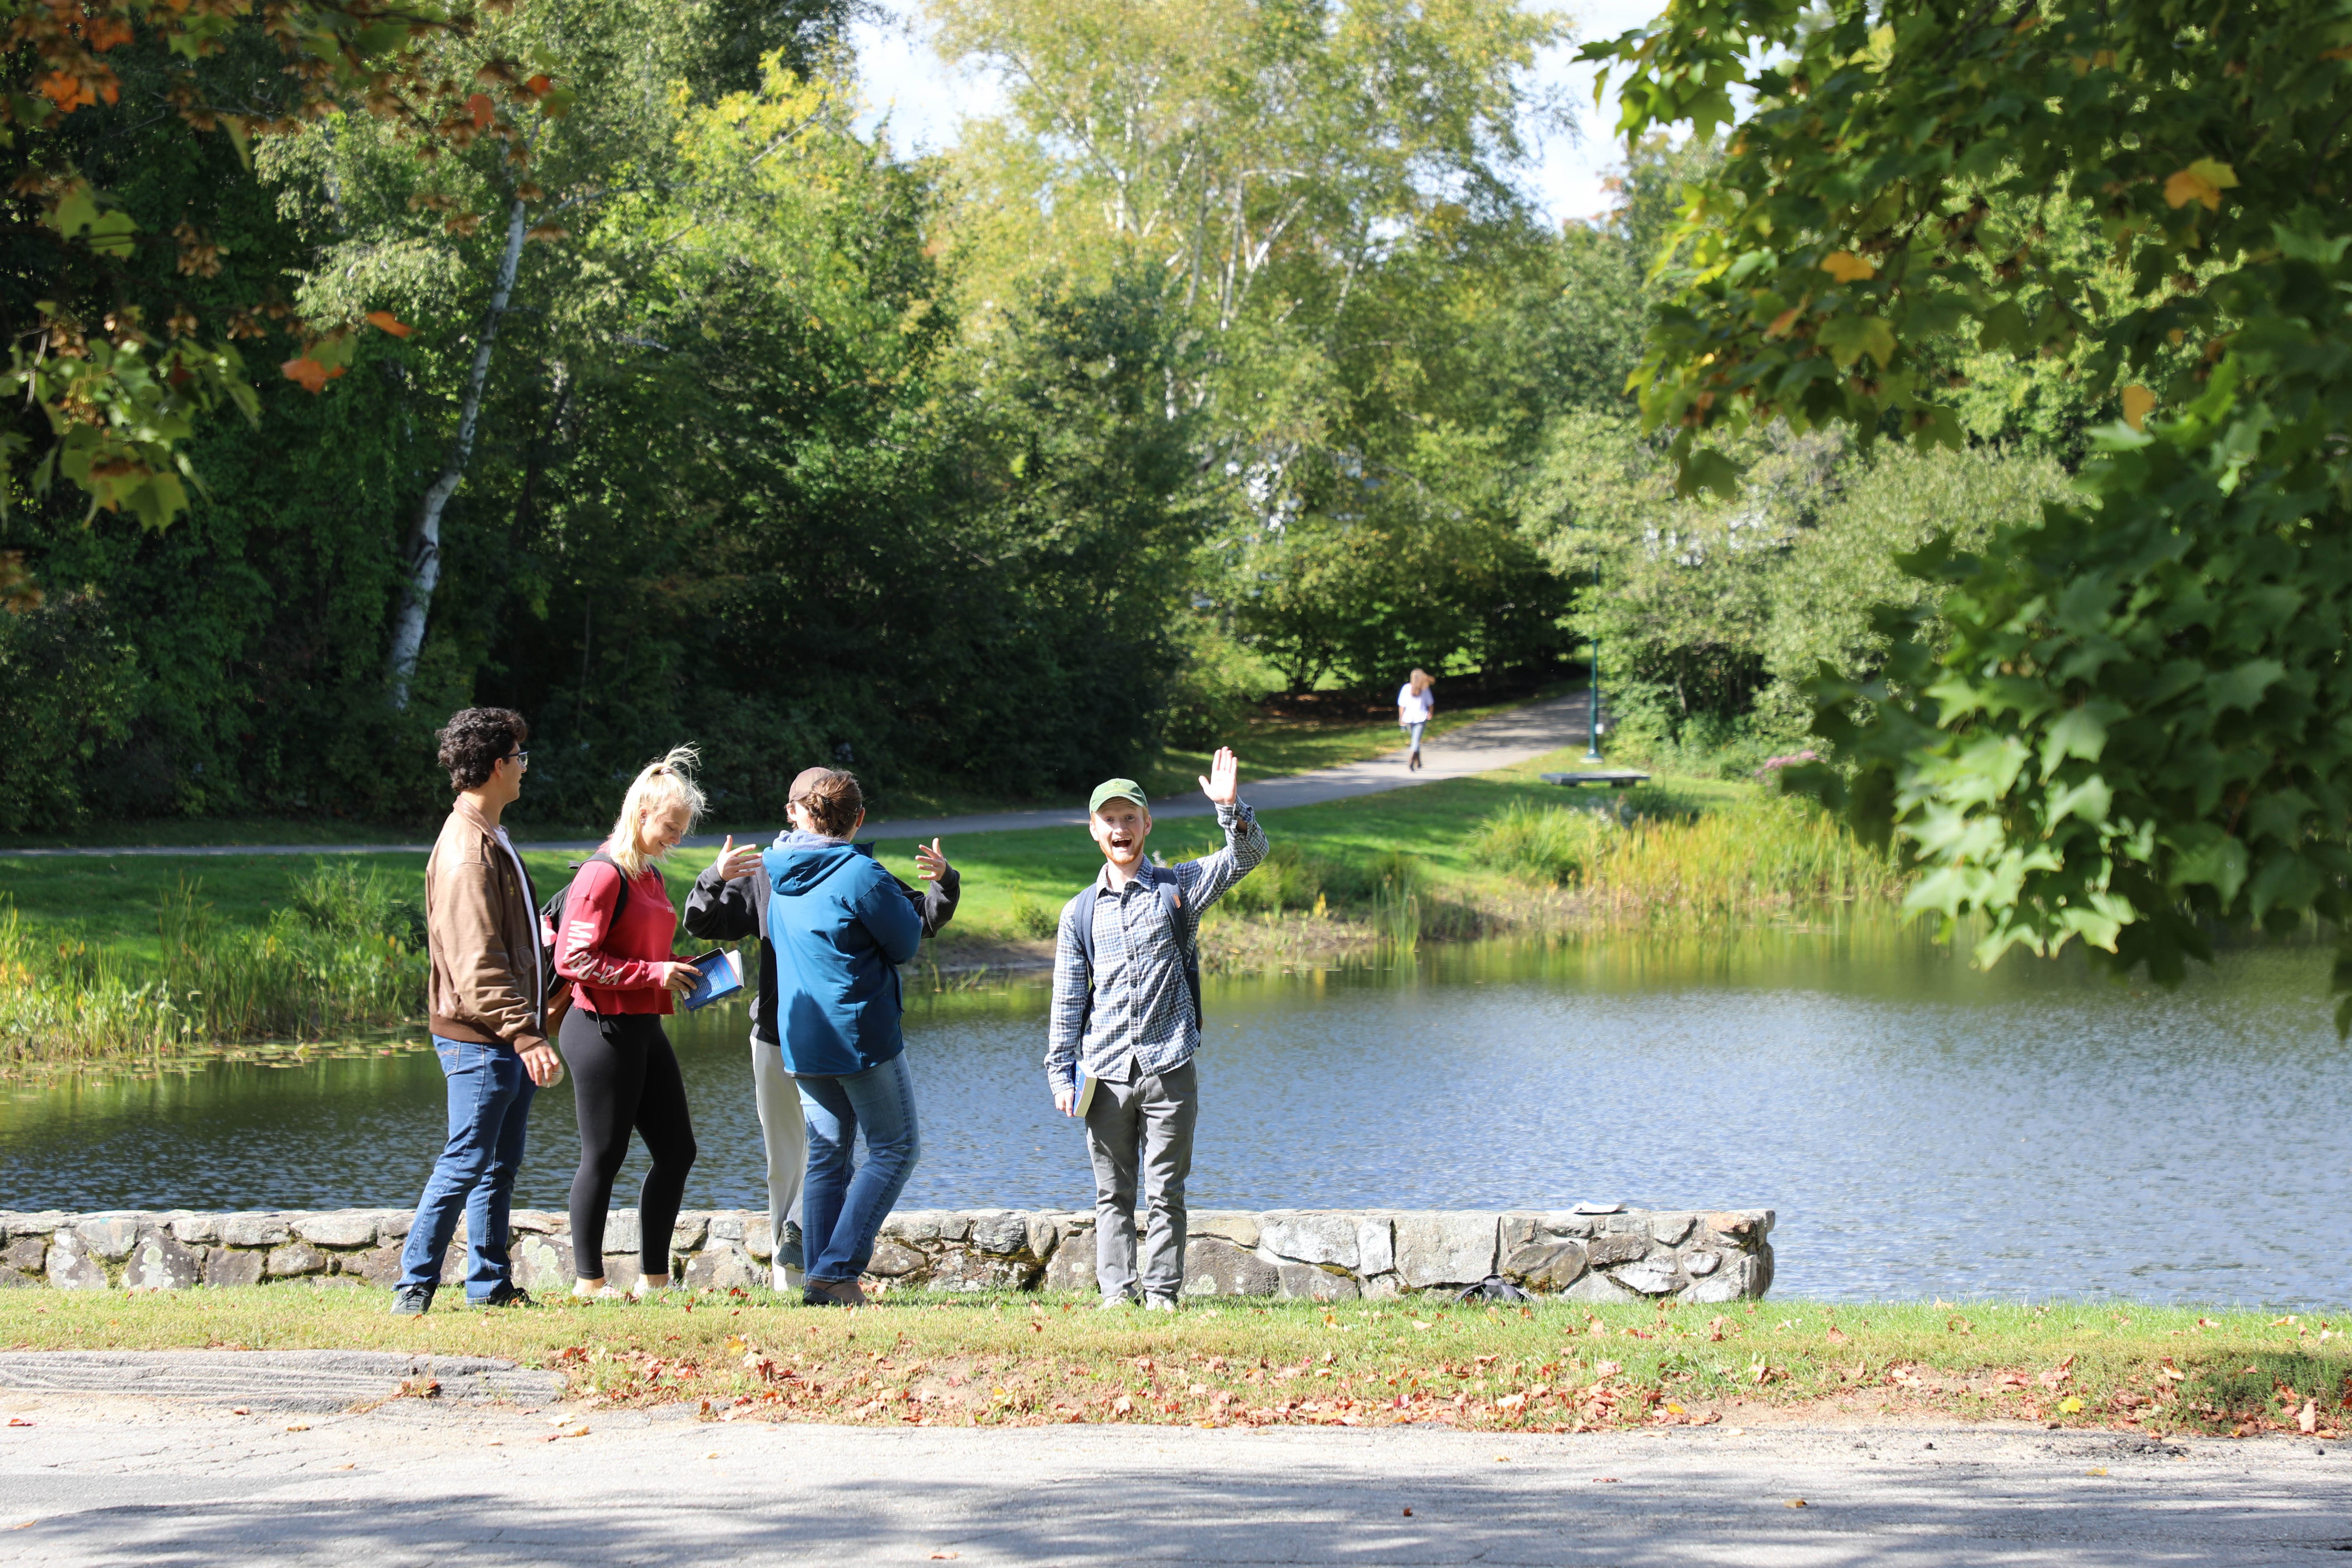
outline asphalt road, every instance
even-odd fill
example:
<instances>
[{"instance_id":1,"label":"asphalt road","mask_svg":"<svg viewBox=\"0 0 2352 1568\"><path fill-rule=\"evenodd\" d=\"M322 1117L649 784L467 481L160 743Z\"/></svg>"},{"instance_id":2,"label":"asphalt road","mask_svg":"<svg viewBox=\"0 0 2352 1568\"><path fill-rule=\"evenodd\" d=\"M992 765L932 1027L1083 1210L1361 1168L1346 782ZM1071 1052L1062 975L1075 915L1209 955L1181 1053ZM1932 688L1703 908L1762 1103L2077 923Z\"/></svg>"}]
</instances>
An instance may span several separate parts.
<instances>
[{"instance_id":1,"label":"asphalt road","mask_svg":"<svg viewBox=\"0 0 2352 1568\"><path fill-rule=\"evenodd\" d=\"M1434 1430L1113 1428L877 1429L700 1421L685 1409L627 1414L399 1399L362 1414L230 1413L217 1403L0 1390L0 1563L186 1565L325 1562L341 1565L872 1563L1685 1564L1853 1565L2314 1564L2352 1549L2352 1454L2309 1439L2168 1443L2011 1427L1702 1428L1568 1436L1494 1436Z\"/></svg>"},{"instance_id":2,"label":"asphalt road","mask_svg":"<svg viewBox=\"0 0 2352 1568\"><path fill-rule=\"evenodd\" d=\"M1585 697L1580 692L1480 720L1424 744L1424 768L1407 773L1403 749L1369 760L1243 785L1242 798L1262 812L1376 794L1517 765L1585 740ZM0 859L19 858L359 854L429 855L431 844L319 844L304 845L115 846L0 850ZM869 822L860 837L870 838L920 838L1057 826L1081 826L1087 819L1082 806ZM1155 818L1208 816L1213 808L1197 791L1153 804ZM598 846L586 840L523 842L523 849L587 853ZM726 834L694 835L682 842L688 848L717 848ZM743 840L765 839L780 824L736 828Z\"/></svg>"}]
</instances>

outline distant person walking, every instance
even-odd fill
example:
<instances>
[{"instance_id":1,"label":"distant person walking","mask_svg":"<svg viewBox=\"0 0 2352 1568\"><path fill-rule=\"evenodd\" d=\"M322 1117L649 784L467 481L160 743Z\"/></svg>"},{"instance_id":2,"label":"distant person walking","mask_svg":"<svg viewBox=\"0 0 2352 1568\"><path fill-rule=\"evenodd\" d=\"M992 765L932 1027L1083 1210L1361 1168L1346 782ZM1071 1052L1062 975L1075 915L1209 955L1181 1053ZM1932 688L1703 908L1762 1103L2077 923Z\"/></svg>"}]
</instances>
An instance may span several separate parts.
<instances>
[{"instance_id":1,"label":"distant person walking","mask_svg":"<svg viewBox=\"0 0 2352 1568\"><path fill-rule=\"evenodd\" d=\"M805 1304L855 1306L866 1302L858 1280L870 1262L877 1236L919 1158L920 1145L912 1078L905 1056L898 966L915 956L927 922L925 912L865 846L851 842L865 817L862 792L851 773L810 768L793 781L791 803L795 829L761 857L770 889L765 919L775 962L776 1029L782 1068L795 1081L806 1130L808 1162L802 1194ZM953 889L940 888L938 921L952 908ZM931 857L941 882L950 871L934 846ZM862 1166L853 1157L861 1131L867 1149Z\"/></svg>"},{"instance_id":2,"label":"distant person walking","mask_svg":"<svg viewBox=\"0 0 2352 1568\"><path fill-rule=\"evenodd\" d=\"M1409 738L1410 747L1407 763L1408 770L1418 770L1423 766L1422 752L1423 731L1434 711L1433 679L1417 667L1412 672L1406 684L1400 689L1397 699L1400 723Z\"/></svg>"},{"instance_id":3,"label":"distant person walking","mask_svg":"<svg viewBox=\"0 0 2352 1568\"><path fill-rule=\"evenodd\" d=\"M1251 809L1237 800L1237 762L1231 749L1219 749L1202 784L1226 837L1223 849L1173 868L1153 866L1144 852L1152 824L1144 791L1131 780L1115 778L1097 787L1090 801L1089 830L1107 863L1093 883L1063 908L1058 931L1045 1072L1058 1111L1084 1116L1097 1190L1097 1276L1105 1309L1141 1302L1148 1309L1175 1310L1182 1289L1187 1227L1185 1192L1199 1102L1194 1061L1201 1037L1197 926L1203 911L1266 856L1268 843ZM1137 1207L1139 1194L1147 1214L1139 1261Z\"/></svg>"},{"instance_id":4,"label":"distant person walking","mask_svg":"<svg viewBox=\"0 0 2352 1568\"><path fill-rule=\"evenodd\" d=\"M528 763L526 722L509 709L472 708L455 713L438 736L438 763L447 770L457 795L425 867L429 1029L446 1087L446 1136L408 1231L391 1311L417 1316L429 1309L461 1211L467 1226L467 1292L468 1306L530 1306L528 1292L513 1285L508 1246L510 1197L524 1148L528 1112L537 1089L551 1083L561 1065L546 1037L549 977L542 973L536 904L529 877L499 821L504 808L518 799Z\"/></svg>"},{"instance_id":5,"label":"distant person walking","mask_svg":"<svg viewBox=\"0 0 2352 1568\"><path fill-rule=\"evenodd\" d=\"M688 897L683 921L688 932L702 940L727 941L761 937L757 989L751 1005L751 1047L756 1106L764 1148L773 1252L771 1285L780 1292L803 1287L807 1249L800 1208L807 1161L805 1122L797 1082L786 1067L778 1026L781 1004L775 940L770 935L768 915L773 889L770 879L761 873L763 852L755 845L735 846L730 836L712 866L699 875ZM932 885L925 893L897 883L916 910L923 936L932 936L951 919L960 896L960 874L950 866L937 842L916 849L919 876ZM788 832L778 834L772 848L785 850L796 833L823 837L802 798L787 801ZM794 782L795 795L820 782L831 770L815 768L804 771Z\"/></svg>"},{"instance_id":6,"label":"distant person walking","mask_svg":"<svg viewBox=\"0 0 2352 1568\"><path fill-rule=\"evenodd\" d=\"M675 994L693 988L698 972L671 957L677 918L656 863L689 832L706 803L690 773L697 757L693 747L678 747L640 771L627 789L610 837L571 882L557 938L557 973L572 984L572 1008L562 1023L558 1040L573 1078L582 1152L569 1197L577 1295L618 1294L606 1284L603 1246L611 1194L635 1128L652 1159L638 1198L640 1273L630 1292L639 1297L669 1285L670 1240L697 1147L680 1068L659 1020L675 1010Z\"/></svg>"}]
</instances>

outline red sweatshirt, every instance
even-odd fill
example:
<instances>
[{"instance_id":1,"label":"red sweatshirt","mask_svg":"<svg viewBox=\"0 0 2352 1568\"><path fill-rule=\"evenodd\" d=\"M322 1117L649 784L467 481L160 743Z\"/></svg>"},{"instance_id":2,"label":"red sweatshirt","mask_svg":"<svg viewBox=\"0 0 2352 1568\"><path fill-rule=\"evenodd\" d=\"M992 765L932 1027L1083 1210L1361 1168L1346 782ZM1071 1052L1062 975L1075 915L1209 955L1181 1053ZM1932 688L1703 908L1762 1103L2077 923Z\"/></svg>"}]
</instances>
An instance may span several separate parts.
<instances>
[{"instance_id":1,"label":"red sweatshirt","mask_svg":"<svg viewBox=\"0 0 2352 1568\"><path fill-rule=\"evenodd\" d=\"M673 1013L673 993L660 983L660 963L671 961L677 918L658 869L649 865L630 885L626 907L617 923L612 918L622 881L618 869L599 860L583 865L568 891L562 931L557 945L557 973L572 982L574 1004L597 1015Z\"/></svg>"}]
</instances>

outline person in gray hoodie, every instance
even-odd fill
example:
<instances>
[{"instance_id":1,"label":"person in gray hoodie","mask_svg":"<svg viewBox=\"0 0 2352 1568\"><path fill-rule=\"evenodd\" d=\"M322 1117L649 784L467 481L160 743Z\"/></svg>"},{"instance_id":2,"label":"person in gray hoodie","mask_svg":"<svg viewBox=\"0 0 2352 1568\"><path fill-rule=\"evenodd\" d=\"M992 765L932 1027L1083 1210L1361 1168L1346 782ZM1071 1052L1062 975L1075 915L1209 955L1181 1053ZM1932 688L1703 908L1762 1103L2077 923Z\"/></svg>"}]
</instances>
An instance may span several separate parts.
<instances>
[{"instance_id":1,"label":"person in gray hoodie","mask_svg":"<svg viewBox=\"0 0 2352 1568\"><path fill-rule=\"evenodd\" d=\"M688 932L706 942L761 938L750 1016L755 1106L762 1132L772 1244L772 1287L780 1292L803 1288L807 1250L801 1215L802 1192L807 1163L806 1127L797 1084L786 1067L778 1031L779 1000L776 945L766 934L772 884L762 871L762 850L756 845L735 846L730 836L711 866L698 876L687 900L683 922ZM936 841L915 850L919 877L929 885L919 891L901 881L897 884L917 912L923 937L932 937L952 919L960 898L960 877ZM793 826L775 837L773 849L788 848L794 835L813 833L801 795L831 772L812 767L796 777L787 812Z\"/></svg>"}]
</instances>

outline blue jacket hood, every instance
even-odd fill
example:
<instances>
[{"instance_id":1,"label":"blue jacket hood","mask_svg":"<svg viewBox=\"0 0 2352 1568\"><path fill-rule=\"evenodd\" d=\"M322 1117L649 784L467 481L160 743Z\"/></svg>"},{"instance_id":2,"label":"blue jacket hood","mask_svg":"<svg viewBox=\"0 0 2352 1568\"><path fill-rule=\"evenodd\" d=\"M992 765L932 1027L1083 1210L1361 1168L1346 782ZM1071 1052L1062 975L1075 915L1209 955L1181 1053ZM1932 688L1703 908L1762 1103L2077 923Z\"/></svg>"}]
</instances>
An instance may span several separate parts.
<instances>
[{"instance_id":1,"label":"blue jacket hood","mask_svg":"<svg viewBox=\"0 0 2352 1568\"><path fill-rule=\"evenodd\" d=\"M775 954L778 994L777 1035L788 1071L803 1075L846 1076L886 1063L904 1049L899 1023L902 1008L897 966L912 959L920 942L921 921L913 900L871 854L871 847L796 831L783 837L761 856L771 889L767 936Z\"/></svg>"}]
</instances>

